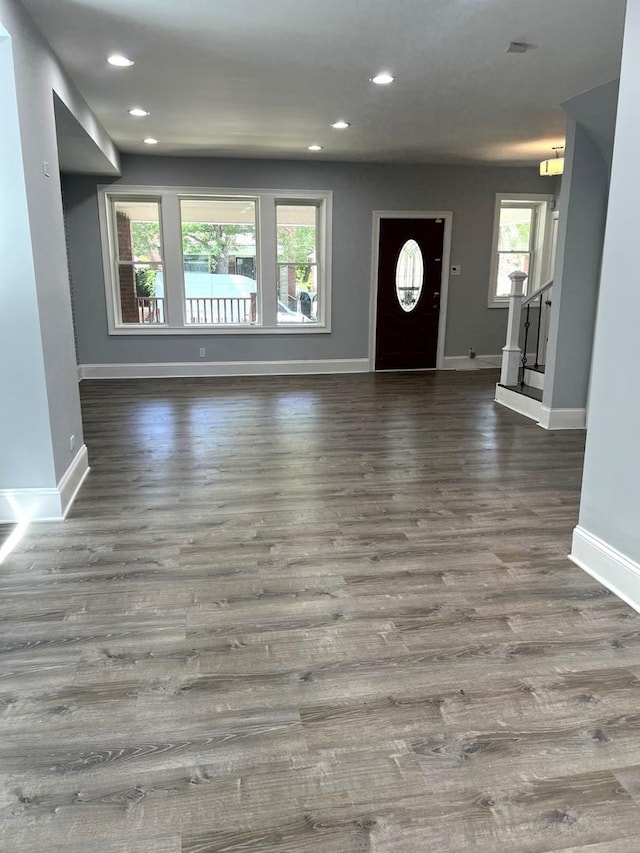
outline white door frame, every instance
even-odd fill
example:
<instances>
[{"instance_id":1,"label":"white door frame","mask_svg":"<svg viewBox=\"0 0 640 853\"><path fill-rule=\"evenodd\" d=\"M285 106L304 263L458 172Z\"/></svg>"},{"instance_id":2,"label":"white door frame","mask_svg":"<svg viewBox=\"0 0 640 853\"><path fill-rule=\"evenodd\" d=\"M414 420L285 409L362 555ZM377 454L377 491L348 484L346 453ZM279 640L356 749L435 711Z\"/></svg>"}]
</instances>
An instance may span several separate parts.
<instances>
[{"instance_id":1,"label":"white door frame","mask_svg":"<svg viewBox=\"0 0 640 853\"><path fill-rule=\"evenodd\" d=\"M380 223L381 219L444 219L444 230L442 268L440 292L440 311L439 318L436 369L443 369L444 361L446 326L450 265L453 212L449 211L373 211L373 218L372 259L370 304L369 355L369 371L375 371L376 330L377 324L377 301Z\"/></svg>"}]
</instances>

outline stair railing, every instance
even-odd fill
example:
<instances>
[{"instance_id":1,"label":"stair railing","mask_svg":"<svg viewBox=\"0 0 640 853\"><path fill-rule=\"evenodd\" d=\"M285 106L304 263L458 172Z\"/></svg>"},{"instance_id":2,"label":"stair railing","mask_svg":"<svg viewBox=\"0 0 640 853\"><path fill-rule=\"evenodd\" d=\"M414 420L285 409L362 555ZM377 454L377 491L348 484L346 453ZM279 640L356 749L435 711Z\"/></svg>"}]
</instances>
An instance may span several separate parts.
<instances>
[{"instance_id":1,"label":"stair railing","mask_svg":"<svg viewBox=\"0 0 640 853\"><path fill-rule=\"evenodd\" d=\"M529 361L529 338L532 321L531 313L532 309L537 307L537 318L536 341L534 359L534 369L538 370L546 364L546 357L550 309L552 303L551 298L553 283L553 278L520 302L520 308L524 310L524 343L521 353L519 375L518 379L521 388L525 387L526 372Z\"/></svg>"},{"instance_id":2,"label":"stair railing","mask_svg":"<svg viewBox=\"0 0 640 853\"><path fill-rule=\"evenodd\" d=\"M527 272L515 271L509 275L513 286L509 298L509 310L506 343L503 349L500 384L507 387L524 386L530 355L534 358L534 368L539 369L546 364L546 356L553 280L550 280L527 297L524 296L524 284L528 277ZM535 331L535 353L529 351L531 326L536 322L534 312L537 307L537 323ZM522 348L519 342L524 338ZM524 315L524 327L522 321Z\"/></svg>"},{"instance_id":3,"label":"stair railing","mask_svg":"<svg viewBox=\"0 0 640 853\"><path fill-rule=\"evenodd\" d=\"M519 345L523 294L524 283L528 276L524 271L514 271L509 277L512 283L512 288L509 297L509 307L506 343L502 351L502 360L500 384L504 386L513 386L518 385L522 354L522 350Z\"/></svg>"}]
</instances>

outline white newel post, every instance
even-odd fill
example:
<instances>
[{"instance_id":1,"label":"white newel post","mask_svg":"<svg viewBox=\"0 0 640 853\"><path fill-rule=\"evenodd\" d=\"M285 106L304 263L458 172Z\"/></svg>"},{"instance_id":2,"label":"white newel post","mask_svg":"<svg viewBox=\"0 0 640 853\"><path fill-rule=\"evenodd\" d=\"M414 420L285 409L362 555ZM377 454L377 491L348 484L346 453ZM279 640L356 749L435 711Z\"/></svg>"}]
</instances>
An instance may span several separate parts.
<instances>
[{"instance_id":1,"label":"white newel post","mask_svg":"<svg viewBox=\"0 0 640 853\"><path fill-rule=\"evenodd\" d=\"M500 384L510 386L517 385L522 354L519 344L520 325L524 283L527 278L527 273L520 271L514 271L509 277L512 283L512 287L509 299L509 308L506 343L503 351Z\"/></svg>"}]
</instances>

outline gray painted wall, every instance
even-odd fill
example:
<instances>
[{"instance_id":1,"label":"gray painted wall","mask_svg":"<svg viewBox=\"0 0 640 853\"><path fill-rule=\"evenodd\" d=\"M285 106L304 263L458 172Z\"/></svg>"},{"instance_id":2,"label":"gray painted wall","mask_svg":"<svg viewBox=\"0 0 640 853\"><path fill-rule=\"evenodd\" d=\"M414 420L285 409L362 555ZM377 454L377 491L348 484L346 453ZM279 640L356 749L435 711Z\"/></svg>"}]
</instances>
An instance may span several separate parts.
<instances>
[{"instance_id":1,"label":"gray painted wall","mask_svg":"<svg viewBox=\"0 0 640 853\"><path fill-rule=\"evenodd\" d=\"M0 26L0 155L0 256L2 260L0 267L0 389L2 396L0 420L0 489L46 487L54 484L53 456L49 428L48 407L31 240L24 173L21 160L21 148L11 46L11 41Z\"/></svg>"},{"instance_id":2,"label":"gray painted wall","mask_svg":"<svg viewBox=\"0 0 640 853\"><path fill-rule=\"evenodd\" d=\"M550 193L553 185L530 168L457 167L410 165L313 163L123 155L121 183L139 185L333 190L334 196L333 239L333 313L331 334L305 335L110 337L107 333L103 272L100 249L95 177L65 176L63 183L69 235L80 362L86 364L196 361L199 347L206 345L208 361L224 361L297 359L364 358L368 356L369 310L373 210L453 210L452 263L462 264L462 276L451 278L445 355L466 355L470 345L480 354L498 354L504 346L507 310L487 308L495 196L497 192Z\"/></svg>"},{"instance_id":3,"label":"gray painted wall","mask_svg":"<svg viewBox=\"0 0 640 853\"><path fill-rule=\"evenodd\" d=\"M59 166L61 171L73 172L82 174L111 175L119 175L119 153L107 149L107 153L99 146L69 109L65 105L58 95L54 93L54 110ZM110 156L114 158L112 163Z\"/></svg>"},{"instance_id":4,"label":"gray painted wall","mask_svg":"<svg viewBox=\"0 0 640 853\"><path fill-rule=\"evenodd\" d=\"M629 0L621 76L618 114L594 351L590 406L580 519L580 526L640 564L640 395L638 391L638 319L640 315L640 292L637 269L638 226L635 212L640 192L640 5L640 0Z\"/></svg>"},{"instance_id":5,"label":"gray painted wall","mask_svg":"<svg viewBox=\"0 0 640 853\"><path fill-rule=\"evenodd\" d=\"M620 80L616 79L579 95L563 103L562 106L568 116L580 124L590 137L600 151L606 164L608 173L610 173L613 151L619 84Z\"/></svg>"},{"instance_id":6,"label":"gray painted wall","mask_svg":"<svg viewBox=\"0 0 640 853\"><path fill-rule=\"evenodd\" d=\"M543 404L553 409L586 408L589 388L594 328L597 306L608 195L608 168L599 149L583 126L570 119L567 128L567 146L559 207L560 216L547 361Z\"/></svg>"},{"instance_id":7,"label":"gray painted wall","mask_svg":"<svg viewBox=\"0 0 640 853\"><path fill-rule=\"evenodd\" d=\"M117 172L118 153L108 136L92 114L83 98L64 72L34 23L17 0L0 0L0 22L11 36L21 147L21 152L14 152L9 162L16 170L23 169L28 209L28 225L31 241L31 263L35 276L41 343L44 365L50 434L53 452L54 480L42 468L38 485L54 486L67 469L76 451L70 451L69 437L74 433L79 446L83 441L75 358L57 149L53 92L57 95L103 152L112 172ZM50 177L43 175L43 160L49 163ZM18 398L11 402L19 411L25 401ZM24 460L25 467L31 472L36 460ZM25 486L25 476L11 485L17 488ZM26 384L21 391L23 396L31 392ZM16 325L14 335L21 335L21 328Z\"/></svg>"}]
</instances>

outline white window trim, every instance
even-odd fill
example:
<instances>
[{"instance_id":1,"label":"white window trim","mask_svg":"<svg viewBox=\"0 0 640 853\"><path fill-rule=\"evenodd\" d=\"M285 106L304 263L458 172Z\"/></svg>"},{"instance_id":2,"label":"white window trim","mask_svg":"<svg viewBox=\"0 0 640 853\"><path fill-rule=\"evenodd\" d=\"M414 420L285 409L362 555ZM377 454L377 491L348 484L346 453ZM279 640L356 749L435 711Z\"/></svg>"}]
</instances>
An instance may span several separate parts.
<instances>
[{"instance_id":1,"label":"white window trim","mask_svg":"<svg viewBox=\"0 0 640 853\"><path fill-rule=\"evenodd\" d=\"M108 327L109 335L137 336L214 335L269 335L326 334L331 332L332 228L332 191L285 190L218 187L172 187L110 184L98 186L98 200L100 233ZM176 316L178 300L184 302L184 273L182 261L181 228L179 206L180 197L200 197L256 198L257 229L259 252L256 261L259 277L258 306L262 324L249 326L179 325L174 322L160 325L124 324L119 320L117 254L110 208L110 197L161 198L161 227L167 307L176 306L166 317ZM275 211L276 202L318 203L319 314L318 323L277 324L277 265ZM178 315L184 319L184 306Z\"/></svg>"},{"instance_id":2,"label":"white window trim","mask_svg":"<svg viewBox=\"0 0 640 853\"><path fill-rule=\"evenodd\" d=\"M551 256L552 252L551 239L553 223L552 213L555 205L555 196L551 194L498 193L495 200L491 263L490 272L488 303L488 308L509 308L509 296L499 297L495 294L498 272L498 261L499 227L501 207L502 203L510 201L519 202L529 202L538 206L535 240L532 263L533 267L531 279L528 283L527 289L530 294L551 277Z\"/></svg>"}]
</instances>

